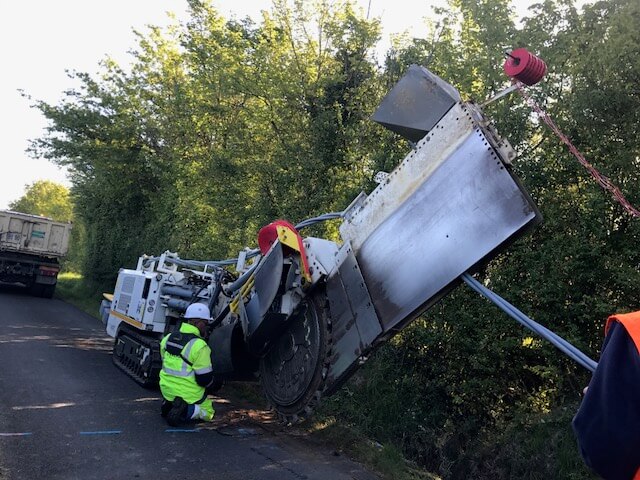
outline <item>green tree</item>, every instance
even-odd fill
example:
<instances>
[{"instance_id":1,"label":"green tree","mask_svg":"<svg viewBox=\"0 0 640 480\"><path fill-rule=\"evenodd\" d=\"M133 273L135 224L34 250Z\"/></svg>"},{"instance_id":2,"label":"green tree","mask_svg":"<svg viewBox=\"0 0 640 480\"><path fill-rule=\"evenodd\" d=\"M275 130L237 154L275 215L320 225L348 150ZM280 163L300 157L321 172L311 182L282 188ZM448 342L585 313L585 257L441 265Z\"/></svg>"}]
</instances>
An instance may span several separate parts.
<instances>
[{"instance_id":1,"label":"green tree","mask_svg":"<svg viewBox=\"0 0 640 480\"><path fill-rule=\"evenodd\" d=\"M311 2L276 0L260 20L226 21L208 1L189 0L190 18L165 30L154 28L139 36L130 71L106 60L101 77L74 74L80 85L56 105L36 102L51 124L47 134L33 143L34 152L70 168L77 219L87 226L85 273L89 279L110 288L120 266L133 265L138 255L170 249L200 259L232 255L244 245L253 245L257 228L279 216L295 221L323 212L342 209L360 189L370 188L376 170L390 171L408 151L405 143L367 120L380 99L412 62L422 64L458 88L464 98L483 100L509 84L501 70L503 50L525 45L546 60L550 70L542 83L528 90L591 159L636 205L640 202L637 81L640 71L639 4L632 0L603 0L578 13L569 0L536 3L518 25L508 2L455 0L433 14L428 38L397 41L380 69L372 55L379 36L379 21L366 19L350 2ZM585 477L567 424L588 376L546 343L534 338L493 306L461 287L377 352L363 374L328 406L328 411L360 426L380 440L392 442L444 478ZM639 226L596 184L516 94L487 107L487 112L521 155L512 167L541 209L546 221L479 273L500 294L595 357L599 347L602 321L607 314L640 305ZM541 438L564 450L550 459ZM317 233L336 234L332 227L323 226Z\"/></svg>"},{"instance_id":2,"label":"green tree","mask_svg":"<svg viewBox=\"0 0 640 480\"><path fill-rule=\"evenodd\" d=\"M84 224L77 221L74 212L75 208L73 198L68 188L60 184L46 180L38 180L27 186L24 195L14 202L10 203L9 208L15 211L49 217L56 221L73 223L69 247L69 251L62 264L64 269L77 272L81 271L86 248L85 244L86 234Z\"/></svg>"},{"instance_id":3,"label":"green tree","mask_svg":"<svg viewBox=\"0 0 640 480\"><path fill-rule=\"evenodd\" d=\"M99 283L111 283L119 267L132 264L140 253L173 249L185 256L207 258L231 255L246 244L253 244L258 227L280 216L294 221L332 209L342 208L371 176L366 146L373 137L364 125L369 107L378 94L371 54L379 29L377 22L364 20L347 2L338 5L277 2L261 23L225 21L209 3L191 0L191 20L162 31L154 27L147 35L140 34L130 73L106 60L102 77L97 80L85 74L74 74L81 87L71 91L59 105L36 103L52 124L48 135L34 142L33 151L70 168L79 216L87 223L87 277Z\"/></svg>"},{"instance_id":4,"label":"green tree","mask_svg":"<svg viewBox=\"0 0 640 480\"><path fill-rule=\"evenodd\" d=\"M69 189L61 184L46 180L38 180L26 186L25 193L17 200L9 204L10 209L19 212L49 217L56 221L65 222L70 222L73 218L73 206Z\"/></svg>"},{"instance_id":5,"label":"green tree","mask_svg":"<svg viewBox=\"0 0 640 480\"><path fill-rule=\"evenodd\" d=\"M569 424L579 399L578 393L588 381L588 374L545 342L536 339L493 306L461 287L379 352L365 379L337 399L339 414L368 427L378 438L399 442L405 451L446 478L519 478L526 475L544 478L583 478L587 475L575 447ZM484 99L509 82L500 72L502 49L525 45L548 62L549 72L542 83L528 90L595 165L620 186L631 201L638 205L638 145L634 133L638 128L636 79L638 66L637 37L638 3L632 1L598 2L579 15L570 2L547 1L533 6L530 15L516 29L505 2L455 2L434 21L431 40L417 39L396 46L387 56L385 73L391 84L410 63L422 63L454 84L466 98ZM521 98L515 95L486 109L502 132L521 154L513 167L540 208L546 221L533 232L512 246L481 273L491 287L534 318L597 358L605 318L613 312L638 309L638 221L625 212L589 175L550 131L533 116ZM544 438L562 448L550 457L542 443ZM390 412L387 422L377 411Z\"/></svg>"}]
</instances>

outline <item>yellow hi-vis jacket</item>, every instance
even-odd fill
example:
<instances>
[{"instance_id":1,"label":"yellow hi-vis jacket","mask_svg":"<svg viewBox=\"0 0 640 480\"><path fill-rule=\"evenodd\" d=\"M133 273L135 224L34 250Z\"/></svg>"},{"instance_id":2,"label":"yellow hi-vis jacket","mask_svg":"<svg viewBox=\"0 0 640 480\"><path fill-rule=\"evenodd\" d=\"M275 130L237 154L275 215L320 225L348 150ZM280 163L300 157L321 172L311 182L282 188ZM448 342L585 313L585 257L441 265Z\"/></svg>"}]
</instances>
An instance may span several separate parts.
<instances>
[{"instance_id":1,"label":"yellow hi-vis jacket","mask_svg":"<svg viewBox=\"0 0 640 480\"><path fill-rule=\"evenodd\" d=\"M161 341L160 346L162 361L162 367L159 384L163 396L166 400L173 401L176 396L180 396L189 404L201 403L206 397L205 387L212 377L211 351L205 340L200 337L198 328L188 323L182 323L178 332L165 336Z\"/></svg>"}]
</instances>

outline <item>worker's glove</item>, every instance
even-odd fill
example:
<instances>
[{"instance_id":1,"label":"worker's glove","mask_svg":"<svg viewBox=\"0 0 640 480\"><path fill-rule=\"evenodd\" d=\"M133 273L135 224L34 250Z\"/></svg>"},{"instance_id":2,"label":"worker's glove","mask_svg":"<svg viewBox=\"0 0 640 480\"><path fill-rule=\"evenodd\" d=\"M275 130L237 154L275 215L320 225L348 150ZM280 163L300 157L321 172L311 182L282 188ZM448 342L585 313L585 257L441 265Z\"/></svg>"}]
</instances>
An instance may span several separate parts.
<instances>
[{"instance_id":1,"label":"worker's glove","mask_svg":"<svg viewBox=\"0 0 640 480\"><path fill-rule=\"evenodd\" d=\"M218 377L214 377L214 378L210 384L206 387L206 393L209 394L214 394L218 392L224 385L224 380Z\"/></svg>"}]
</instances>

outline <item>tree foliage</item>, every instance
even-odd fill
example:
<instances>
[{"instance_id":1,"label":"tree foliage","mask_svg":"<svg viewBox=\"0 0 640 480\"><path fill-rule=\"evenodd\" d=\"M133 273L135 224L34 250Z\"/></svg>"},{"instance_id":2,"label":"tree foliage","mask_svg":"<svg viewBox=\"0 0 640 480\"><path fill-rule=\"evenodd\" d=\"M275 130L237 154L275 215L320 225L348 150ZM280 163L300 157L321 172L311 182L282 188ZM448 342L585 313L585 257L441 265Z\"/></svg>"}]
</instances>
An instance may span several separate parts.
<instances>
[{"instance_id":1,"label":"tree foliage","mask_svg":"<svg viewBox=\"0 0 640 480\"><path fill-rule=\"evenodd\" d=\"M170 249L200 259L231 255L253 241L258 227L280 216L295 222L318 213L343 209L361 189L371 189L373 176L378 170L390 171L406 152L406 144L368 121L380 99L412 62L424 65L458 88L463 97L481 101L509 85L501 69L504 50L524 45L544 58L550 68L544 82L528 90L599 169L619 186L633 204L640 204L640 153L636 133L640 127L638 81L640 77L640 4L632 0L603 0L577 11L569 0L548 0L531 6L528 15L517 23L508 0L451 0L446 8L434 9L427 37L397 41L379 66L374 55L380 32L379 20L368 20L349 2L277 0L256 24L250 19L226 21L208 1L189 0L190 20L163 30L155 28L139 36L129 71L107 60L98 79L82 73L73 74L79 85L58 104L36 103L51 123L47 134L33 143L33 151L71 169L76 213L87 228L85 276L109 288L121 266L133 265L138 255ZM586 474L572 443L568 422L588 376L546 343L532 337L491 305L461 287L377 352L363 373L327 405L325 412L355 423L380 440L396 443L422 464L446 478L584 478ZM542 212L546 222L483 269L482 280L525 312L596 357L604 318L613 312L637 309L640 304L640 225L603 191L516 94L487 107L487 112L521 155L514 168ZM335 225L325 225L315 234L335 235ZM545 436L560 452L553 457L544 445Z\"/></svg>"},{"instance_id":2,"label":"tree foliage","mask_svg":"<svg viewBox=\"0 0 640 480\"><path fill-rule=\"evenodd\" d=\"M9 209L20 212L48 217L59 222L70 222L74 224L71 233L69 251L62 264L64 270L79 271L84 263L85 247L85 229L82 222L76 222L74 203L71 193L66 186L47 180L38 180L26 186L25 193L20 198L9 204Z\"/></svg>"},{"instance_id":3,"label":"tree foliage","mask_svg":"<svg viewBox=\"0 0 640 480\"><path fill-rule=\"evenodd\" d=\"M48 217L58 222L73 222L69 244L69 252L62 262L63 270L80 271L84 262L86 233L83 222L78 222L75 216L75 210L73 198L68 188L63 185L47 180L38 180L26 186L25 193L20 198L9 204L9 209L19 212Z\"/></svg>"},{"instance_id":4,"label":"tree foliage","mask_svg":"<svg viewBox=\"0 0 640 480\"><path fill-rule=\"evenodd\" d=\"M9 204L10 209L18 212L49 217L56 221L63 222L70 222L73 218L73 207L68 188L64 186L48 180L40 180L34 182L26 187L25 192L22 197Z\"/></svg>"}]
</instances>

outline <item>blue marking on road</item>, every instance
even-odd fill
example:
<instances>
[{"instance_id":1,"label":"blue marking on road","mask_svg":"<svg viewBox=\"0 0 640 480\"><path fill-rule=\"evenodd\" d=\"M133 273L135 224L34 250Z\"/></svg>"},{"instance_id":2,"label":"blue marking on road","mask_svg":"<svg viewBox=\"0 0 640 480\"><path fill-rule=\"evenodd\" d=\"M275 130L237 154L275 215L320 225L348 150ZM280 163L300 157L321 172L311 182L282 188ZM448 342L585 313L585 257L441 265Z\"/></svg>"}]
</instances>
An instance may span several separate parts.
<instances>
[{"instance_id":1,"label":"blue marking on road","mask_svg":"<svg viewBox=\"0 0 640 480\"><path fill-rule=\"evenodd\" d=\"M114 435L122 433L122 431L120 430L107 430L103 431L82 431L78 433L81 435Z\"/></svg>"},{"instance_id":2,"label":"blue marking on road","mask_svg":"<svg viewBox=\"0 0 640 480\"><path fill-rule=\"evenodd\" d=\"M28 436L32 435L32 432L3 432L5 433L0 432L0 437L13 437Z\"/></svg>"},{"instance_id":3,"label":"blue marking on road","mask_svg":"<svg viewBox=\"0 0 640 480\"><path fill-rule=\"evenodd\" d=\"M165 430L165 433L196 433L202 430L200 428L188 429L173 428L169 428Z\"/></svg>"}]
</instances>

